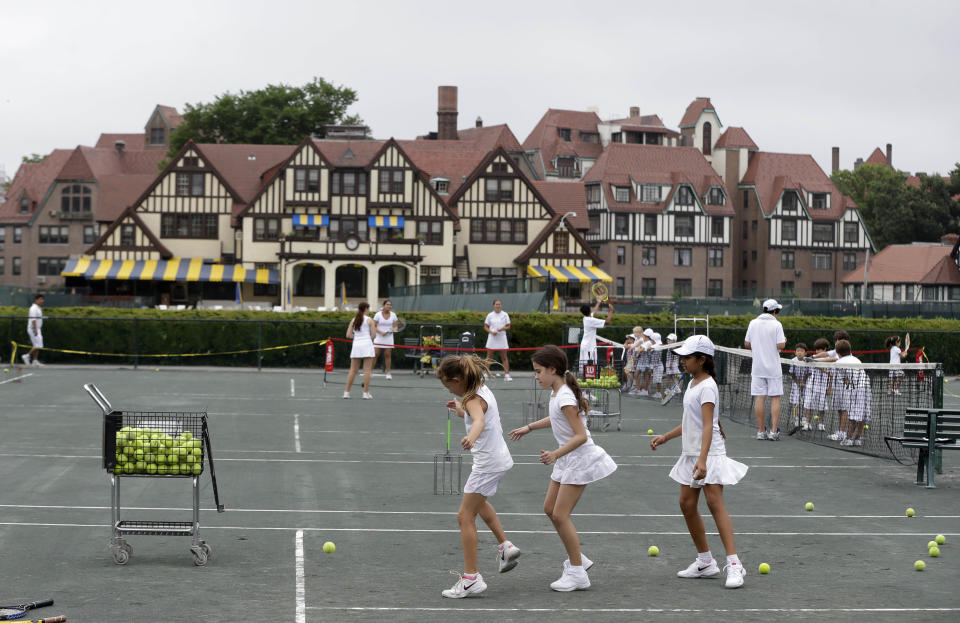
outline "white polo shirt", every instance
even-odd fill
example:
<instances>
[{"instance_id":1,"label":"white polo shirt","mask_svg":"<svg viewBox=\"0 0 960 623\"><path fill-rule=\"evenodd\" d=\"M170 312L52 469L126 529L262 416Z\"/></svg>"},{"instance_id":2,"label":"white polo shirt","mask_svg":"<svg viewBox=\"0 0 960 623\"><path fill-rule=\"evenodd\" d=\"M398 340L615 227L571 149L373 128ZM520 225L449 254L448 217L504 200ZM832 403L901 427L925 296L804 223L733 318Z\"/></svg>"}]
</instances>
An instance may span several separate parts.
<instances>
[{"instance_id":1,"label":"white polo shirt","mask_svg":"<svg viewBox=\"0 0 960 623\"><path fill-rule=\"evenodd\" d=\"M774 378L781 378L782 374L778 344L786 342L783 326L773 314L763 313L749 323L745 341L750 343L753 357L751 373L753 377Z\"/></svg>"}]
</instances>

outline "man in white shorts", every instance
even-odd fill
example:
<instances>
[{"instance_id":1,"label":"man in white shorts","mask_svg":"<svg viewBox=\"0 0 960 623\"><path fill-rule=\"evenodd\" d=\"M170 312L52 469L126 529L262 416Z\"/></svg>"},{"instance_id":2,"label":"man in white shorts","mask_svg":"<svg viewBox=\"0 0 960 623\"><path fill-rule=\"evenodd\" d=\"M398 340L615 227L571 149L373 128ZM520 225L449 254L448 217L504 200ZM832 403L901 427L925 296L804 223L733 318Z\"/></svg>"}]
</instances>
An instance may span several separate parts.
<instances>
[{"instance_id":1,"label":"man in white shorts","mask_svg":"<svg viewBox=\"0 0 960 623\"><path fill-rule=\"evenodd\" d=\"M37 356L40 351L38 350L43 348L43 338L41 329L43 323L42 312L41 308L45 300L43 294L37 294L34 298L34 302L29 309L27 331L32 347L30 351L22 356L22 359L26 365L41 366Z\"/></svg>"},{"instance_id":2,"label":"man in white shorts","mask_svg":"<svg viewBox=\"0 0 960 623\"><path fill-rule=\"evenodd\" d=\"M783 392L783 382L780 361L780 351L787 345L782 325L777 317L782 307L775 299L769 299L763 302L763 313L749 323L745 339L745 348L753 351L751 375L751 394L754 398L754 411L758 427L757 440L767 439L775 441L780 437L779 425L781 396ZM771 427L768 432L765 427L765 409L766 397L770 397L771 407Z\"/></svg>"}]
</instances>

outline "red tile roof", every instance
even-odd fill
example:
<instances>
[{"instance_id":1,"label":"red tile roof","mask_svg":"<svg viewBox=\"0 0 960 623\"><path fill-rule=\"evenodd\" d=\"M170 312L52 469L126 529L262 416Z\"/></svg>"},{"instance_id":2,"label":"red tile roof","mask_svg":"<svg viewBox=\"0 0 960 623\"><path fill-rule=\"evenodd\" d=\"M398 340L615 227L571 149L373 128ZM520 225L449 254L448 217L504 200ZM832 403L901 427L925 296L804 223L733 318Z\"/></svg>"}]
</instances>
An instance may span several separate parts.
<instances>
[{"instance_id":1,"label":"red tile roof","mask_svg":"<svg viewBox=\"0 0 960 623\"><path fill-rule=\"evenodd\" d=\"M911 244L907 245L889 245L870 259L868 272L869 283L960 285L960 270L950 255L954 245L932 244ZM863 283L865 266L863 265L842 277L842 283Z\"/></svg>"},{"instance_id":2,"label":"red tile roof","mask_svg":"<svg viewBox=\"0 0 960 623\"><path fill-rule=\"evenodd\" d=\"M662 202L655 204L638 202L632 188L634 182L669 185L675 189L681 183L690 184L701 198L706 194L711 186L720 186L727 194L722 180L697 148L631 144L610 144L584 177L584 182L601 182L610 210L620 212L662 212L672 197L673 191L664 196ZM728 196L723 205L703 205L709 215L734 215L733 208ZM612 188L614 186L631 186L630 203L614 202Z\"/></svg>"},{"instance_id":3,"label":"red tile roof","mask_svg":"<svg viewBox=\"0 0 960 623\"><path fill-rule=\"evenodd\" d=\"M458 137L461 142L472 144L472 148L487 151L492 150L499 146L510 152L517 152L523 149L517 138L506 124L488 126L458 130Z\"/></svg>"},{"instance_id":4,"label":"red tile roof","mask_svg":"<svg viewBox=\"0 0 960 623\"><path fill-rule=\"evenodd\" d=\"M100 149L115 149L115 145L116 141L121 140L125 142L125 151L142 151L145 147L145 137L144 133L138 133L134 134L126 133L105 133L101 134L94 147Z\"/></svg>"},{"instance_id":5,"label":"red tile roof","mask_svg":"<svg viewBox=\"0 0 960 623\"><path fill-rule=\"evenodd\" d=\"M182 123L183 119L182 115L174 107L162 105L158 105L157 107L161 112L168 125L171 130L176 128Z\"/></svg>"},{"instance_id":6,"label":"red tile roof","mask_svg":"<svg viewBox=\"0 0 960 623\"><path fill-rule=\"evenodd\" d=\"M759 151L759 148L746 131L741 127L735 127L731 126L726 129L717 141L714 147L715 149L728 148L734 149L745 148L751 151Z\"/></svg>"},{"instance_id":7,"label":"red tile roof","mask_svg":"<svg viewBox=\"0 0 960 623\"><path fill-rule=\"evenodd\" d=\"M888 165L888 162L886 156L878 146L870 155L865 162L865 164L871 164Z\"/></svg>"},{"instance_id":8,"label":"red tile roof","mask_svg":"<svg viewBox=\"0 0 960 623\"><path fill-rule=\"evenodd\" d=\"M212 144L195 144L198 151L223 178L226 182L239 196L239 201L245 204L257 194L265 180L265 173L279 163L288 159L299 146L293 145Z\"/></svg>"},{"instance_id":9,"label":"red tile roof","mask_svg":"<svg viewBox=\"0 0 960 623\"><path fill-rule=\"evenodd\" d=\"M440 195L446 200L453 196L461 185L476 169L488 154L490 150L476 148L473 144L456 140L403 140L398 143L417 168L424 172L428 179L437 177L449 180L448 195Z\"/></svg>"},{"instance_id":10,"label":"red tile roof","mask_svg":"<svg viewBox=\"0 0 960 623\"><path fill-rule=\"evenodd\" d=\"M670 136L679 136L679 132L665 127L661 119L657 114L651 115L644 115L611 120L606 123L621 125L621 129L635 131L664 134Z\"/></svg>"},{"instance_id":11,"label":"red tile roof","mask_svg":"<svg viewBox=\"0 0 960 623\"><path fill-rule=\"evenodd\" d=\"M155 173L144 174L106 175L98 178L98 189L99 195L95 219L100 222L114 222L128 207L132 206L141 195L156 179L160 171Z\"/></svg>"},{"instance_id":12,"label":"red tile roof","mask_svg":"<svg viewBox=\"0 0 960 623\"><path fill-rule=\"evenodd\" d=\"M313 139L314 144L333 167L366 167L380 151L386 141L380 140L335 140Z\"/></svg>"},{"instance_id":13,"label":"red tile roof","mask_svg":"<svg viewBox=\"0 0 960 623\"><path fill-rule=\"evenodd\" d=\"M589 220L586 208L586 197L584 183L576 181L536 181L532 183L556 214L572 214L564 221L576 229L585 230L589 229Z\"/></svg>"},{"instance_id":14,"label":"red tile roof","mask_svg":"<svg viewBox=\"0 0 960 623\"><path fill-rule=\"evenodd\" d=\"M679 124L680 129L694 126L704 111L710 109L714 108L708 97L698 97L688 106Z\"/></svg>"},{"instance_id":15,"label":"red tile roof","mask_svg":"<svg viewBox=\"0 0 960 623\"><path fill-rule=\"evenodd\" d=\"M787 154L757 151L753 155L750 163L740 185L755 185L764 215L771 215L783 189L792 189L800 191L801 199L805 205L808 200L805 192L822 192L831 193L830 210L810 211L812 217L822 220L838 220L847 209L856 206L851 199L842 195L827 175L809 154Z\"/></svg>"},{"instance_id":16,"label":"red tile roof","mask_svg":"<svg viewBox=\"0 0 960 623\"><path fill-rule=\"evenodd\" d=\"M25 163L21 165L14 176L6 193L6 201L0 205L0 223L25 223L29 221L35 208L33 204L42 201L60 170L72 154L72 150L56 149L39 163ZM20 214L20 198L25 195L31 202L31 212L27 214Z\"/></svg>"},{"instance_id":17,"label":"red tile roof","mask_svg":"<svg viewBox=\"0 0 960 623\"><path fill-rule=\"evenodd\" d=\"M585 143L580 140L580 132L598 133L597 125L602 122L595 112L549 109L521 145L524 150L540 150L546 172L556 172L552 161L559 155L577 155L582 158L597 159L604 149L600 143ZM561 139L558 131L561 127L571 129L571 141Z\"/></svg>"}]
</instances>

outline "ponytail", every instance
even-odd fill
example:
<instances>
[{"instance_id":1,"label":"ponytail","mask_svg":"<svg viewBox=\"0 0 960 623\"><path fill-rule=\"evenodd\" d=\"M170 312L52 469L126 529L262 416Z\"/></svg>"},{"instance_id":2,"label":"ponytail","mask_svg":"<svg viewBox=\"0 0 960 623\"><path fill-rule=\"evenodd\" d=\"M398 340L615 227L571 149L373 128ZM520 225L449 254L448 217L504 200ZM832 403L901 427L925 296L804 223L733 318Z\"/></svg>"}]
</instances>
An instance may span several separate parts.
<instances>
[{"instance_id":1,"label":"ponytail","mask_svg":"<svg viewBox=\"0 0 960 623\"><path fill-rule=\"evenodd\" d=\"M898 335L888 337L885 341L885 348L889 349L898 343L900 339Z\"/></svg>"},{"instance_id":2,"label":"ponytail","mask_svg":"<svg viewBox=\"0 0 960 623\"><path fill-rule=\"evenodd\" d=\"M583 394L575 375L567 369L563 376L565 384L571 389L577 402L578 412L587 413L590 406L589 400Z\"/></svg>"},{"instance_id":3,"label":"ponytail","mask_svg":"<svg viewBox=\"0 0 960 623\"><path fill-rule=\"evenodd\" d=\"M557 375L562 377L565 383L571 390L577 402L578 410L587 413L590 406L589 400L584 395L574 374L568 370L568 360L566 354L555 345L546 345L535 352L531 359L535 363L545 368L554 370Z\"/></svg>"},{"instance_id":4,"label":"ponytail","mask_svg":"<svg viewBox=\"0 0 960 623\"><path fill-rule=\"evenodd\" d=\"M437 369L437 376L441 381L450 380L455 378L462 379L464 383L464 392L461 398L461 404L465 404L476 397L480 386L484 384L484 377L490 372L489 363L473 354L456 354L445 357L441 360Z\"/></svg>"},{"instance_id":5,"label":"ponytail","mask_svg":"<svg viewBox=\"0 0 960 623\"><path fill-rule=\"evenodd\" d=\"M358 305L357 312L353 320L354 331L358 331L362 326L366 315L367 309L368 311L370 306L368 302L363 302Z\"/></svg>"}]
</instances>

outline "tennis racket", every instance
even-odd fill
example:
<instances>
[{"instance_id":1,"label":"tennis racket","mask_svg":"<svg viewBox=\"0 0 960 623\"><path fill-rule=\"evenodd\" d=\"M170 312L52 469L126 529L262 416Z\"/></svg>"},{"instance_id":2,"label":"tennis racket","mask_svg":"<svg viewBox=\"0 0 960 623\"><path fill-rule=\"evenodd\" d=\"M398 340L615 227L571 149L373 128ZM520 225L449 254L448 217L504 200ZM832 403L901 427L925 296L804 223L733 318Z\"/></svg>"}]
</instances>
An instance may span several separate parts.
<instances>
[{"instance_id":1,"label":"tennis racket","mask_svg":"<svg viewBox=\"0 0 960 623\"><path fill-rule=\"evenodd\" d=\"M907 353L909 352L911 345L911 338L909 333L906 333L904 342L905 346L904 352Z\"/></svg>"},{"instance_id":2,"label":"tennis racket","mask_svg":"<svg viewBox=\"0 0 960 623\"><path fill-rule=\"evenodd\" d=\"M398 333L403 331L406 327L406 321L399 317L397 318L396 324L396 328L391 331L393 333Z\"/></svg>"},{"instance_id":3,"label":"tennis racket","mask_svg":"<svg viewBox=\"0 0 960 623\"><path fill-rule=\"evenodd\" d=\"M609 297L609 292L607 287L605 283L601 282L595 282L591 288L591 292L598 301L607 301Z\"/></svg>"},{"instance_id":4,"label":"tennis racket","mask_svg":"<svg viewBox=\"0 0 960 623\"><path fill-rule=\"evenodd\" d=\"M20 619L15 623L63 623L67 621L67 617L63 615L57 615L59 616L50 617L33 621Z\"/></svg>"},{"instance_id":5,"label":"tennis racket","mask_svg":"<svg viewBox=\"0 0 960 623\"><path fill-rule=\"evenodd\" d=\"M799 410L799 405L794 403L792 410L792 420L793 424L792 429L788 432L788 436L793 436L801 427L800 423Z\"/></svg>"},{"instance_id":6,"label":"tennis racket","mask_svg":"<svg viewBox=\"0 0 960 623\"><path fill-rule=\"evenodd\" d=\"M665 391L661 400L661 405L665 406L671 402L674 397L682 393L684 381L687 373L683 373L677 377L677 379L673 386Z\"/></svg>"},{"instance_id":7,"label":"tennis racket","mask_svg":"<svg viewBox=\"0 0 960 623\"><path fill-rule=\"evenodd\" d=\"M13 605L0 605L0 621L7 621L11 620L22 619L27 611L36 608L41 608L51 606L55 603L53 599L46 600L28 603Z\"/></svg>"}]
</instances>

